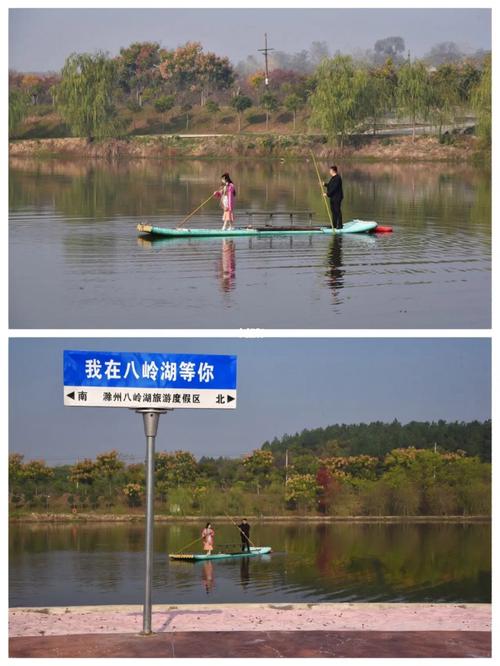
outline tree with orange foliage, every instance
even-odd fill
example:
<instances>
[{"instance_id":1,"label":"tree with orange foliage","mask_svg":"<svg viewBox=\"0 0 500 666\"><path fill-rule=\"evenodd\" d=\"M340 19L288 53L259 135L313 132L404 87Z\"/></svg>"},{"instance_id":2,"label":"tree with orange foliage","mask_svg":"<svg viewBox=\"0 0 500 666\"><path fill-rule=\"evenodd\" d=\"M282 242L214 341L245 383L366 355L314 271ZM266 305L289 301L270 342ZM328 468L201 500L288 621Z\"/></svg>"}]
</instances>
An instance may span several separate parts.
<instances>
[{"instance_id":1,"label":"tree with orange foliage","mask_svg":"<svg viewBox=\"0 0 500 666\"><path fill-rule=\"evenodd\" d=\"M135 42L128 47L120 49L120 55L118 59L118 77L119 85L127 92L135 90L137 104L142 108L143 100L143 94L146 89L154 85L155 81L160 80L158 67L161 59L159 43L153 42Z\"/></svg>"},{"instance_id":2,"label":"tree with orange foliage","mask_svg":"<svg viewBox=\"0 0 500 666\"><path fill-rule=\"evenodd\" d=\"M215 90L222 90L228 88L234 82L234 72L228 58L222 58L211 52L204 53L202 45L198 42L187 42L186 44L171 51L163 51L159 71L164 80L168 81L176 90L191 91L197 91L200 95L200 105L203 106L211 92Z\"/></svg>"},{"instance_id":3,"label":"tree with orange foliage","mask_svg":"<svg viewBox=\"0 0 500 666\"><path fill-rule=\"evenodd\" d=\"M32 74L27 74L22 77L21 83L21 89L23 90L30 96L32 105L35 106L38 102L39 95L43 92L43 82L42 78L36 75Z\"/></svg>"}]
</instances>

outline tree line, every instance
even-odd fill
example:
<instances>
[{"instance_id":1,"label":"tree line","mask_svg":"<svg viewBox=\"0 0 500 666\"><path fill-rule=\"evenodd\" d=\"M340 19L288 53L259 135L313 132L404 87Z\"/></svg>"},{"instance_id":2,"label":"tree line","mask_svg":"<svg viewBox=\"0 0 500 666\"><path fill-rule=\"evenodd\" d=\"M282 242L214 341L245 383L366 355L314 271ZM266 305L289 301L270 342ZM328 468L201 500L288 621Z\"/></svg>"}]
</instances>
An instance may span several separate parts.
<instances>
[{"instance_id":1,"label":"tree line","mask_svg":"<svg viewBox=\"0 0 500 666\"><path fill-rule=\"evenodd\" d=\"M212 117L213 127L228 109L236 114L240 131L244 117L249 124L259 111L264 113L267 129L271 117L279 111L289 114L296 128L297 114L301 114L308 130L323 132L332 143L342 145L353 133L371 131L376 133L382 119L394 118L410 122L414 137L418 123L432 124L441 139L444 125L455 123L464 114L473 113L477 117L478 131L484 145L489 145L491 129L491 59L488 54L473 58L458 57L456 50L442 49L440 58L413 60L401 55L401 37L376 41L374 58L366 59L339 54L330 57L326 46L316 42L312 68L304 68L275 54L276 63L283 65L272 69L268 86L262 70L235 68L227 58L205 51L199 42L191 42L172 50L161 48L157 42L138 42L120 50L120 54L113 59L103 52L69 55L59 75L42 76L10 72L10 132L13 137L24 118L39 107L47 114L53 107L75 135L89 140L125 136L130 132L131 118L149 108L167 120L173 112L184 119L187 130L195 108Z\"/></svg>"},{"instance_id":2,"label":"tree line","mask_svg":"<svg viewBox=\"0 0 500 666\"><path fill-rule=\"evenodd\" d=\"M397 423L344 426L332 426L278 439L240 458L203 457L198 460L188 451L157 452L155 462L155 499L158 511L173 515L221 515L225 513L257 515L281 515L285 513L336 515L489 515L491 496L491 466L490 462L491 422L449 423L441 421L435 424L413 422L404 427ZM11 510L15 513L30 511L74 512L97 511L128 512L140 509L144 503L145 471L143 463L126 464L115 449L68 465L50 467L40 460L24 461L22 454L14 453L9 457L9 497ZM394 447L394 441L407 442L410 435L412 443ZM431 442L439 432L440 437Z\"/></svg>"}]
</instances>

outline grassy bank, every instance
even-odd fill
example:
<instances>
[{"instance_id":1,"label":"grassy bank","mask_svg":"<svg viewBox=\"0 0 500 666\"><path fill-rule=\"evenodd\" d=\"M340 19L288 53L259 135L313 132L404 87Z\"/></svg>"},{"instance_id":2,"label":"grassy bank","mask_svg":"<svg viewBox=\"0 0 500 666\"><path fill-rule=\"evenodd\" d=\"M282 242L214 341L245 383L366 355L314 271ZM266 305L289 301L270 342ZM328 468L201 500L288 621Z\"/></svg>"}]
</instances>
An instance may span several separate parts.
<instances>
[{"instance_id":1,"label":"grassy bank","mask_svg":"<svg viewBox=\"0 0 500 666\"><path fill-rule=\"evenodd\" d=\"M472 162L480 158L476 136L458 135L449 143L441 143L436 136L417 136L414 142L410 136L386 137L365 135L352 138L349 144L341 150L328 144L323 136L303 134L269 134L236 134L187 136L173 135L136 136L125 139L115 139L89 143L80 138L59 138L11 140L9 150L11 156L22 157L56 157L118 159L227 158L260 158L299 159L310 158L311 149L318 159L330 160L353 159L380 161L423 162Z\"/></svg>"},{"instance_id":2,"label":"grassy bank","mask_svg":"<svg viewBox=\"0 0 500 666\"><path fill-rule=\"evenodd\" d=\"M399 523L452 523L491 522L491 517L480 515L454 516L333 516L326 516L294 514L292 515L257 516L247 516L249 522L269 523L288 522L324 523L339 522L374 523L382 522ZM10 522L17 523L82 523L86 522L103 523L140 522L144 520L144 511L140 512L123 514L97 513L16 513L10 516ZM172 523L201 523L205 520L205 516L178 516L166 515L156 513L155 522ZM232 523L232 518L223 515L210 517L214 523ZM242 518L235 515L234 519Z\"/></svg>"}]
</instances>

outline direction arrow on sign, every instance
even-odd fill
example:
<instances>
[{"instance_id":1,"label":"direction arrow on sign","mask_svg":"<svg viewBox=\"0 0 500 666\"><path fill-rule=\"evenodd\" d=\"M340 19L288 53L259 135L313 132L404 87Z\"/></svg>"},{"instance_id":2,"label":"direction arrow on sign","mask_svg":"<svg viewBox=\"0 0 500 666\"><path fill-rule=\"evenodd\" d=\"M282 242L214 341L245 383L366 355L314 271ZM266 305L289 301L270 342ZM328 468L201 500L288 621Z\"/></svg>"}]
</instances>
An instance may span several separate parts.
<instances>
[{"instance_id":1,"label":"direction arrow on sign","mask_svg":"<svg viewBox=\"0 0 500 666\"><path fill-rule=\"evenodd\" d=\"M64 351L64 404L68 406L97 407L118 407L138 409L199 408L235 409L237 403L236 380L236 356L108 352L78 351Z\"/></svg>"}]
</instances>

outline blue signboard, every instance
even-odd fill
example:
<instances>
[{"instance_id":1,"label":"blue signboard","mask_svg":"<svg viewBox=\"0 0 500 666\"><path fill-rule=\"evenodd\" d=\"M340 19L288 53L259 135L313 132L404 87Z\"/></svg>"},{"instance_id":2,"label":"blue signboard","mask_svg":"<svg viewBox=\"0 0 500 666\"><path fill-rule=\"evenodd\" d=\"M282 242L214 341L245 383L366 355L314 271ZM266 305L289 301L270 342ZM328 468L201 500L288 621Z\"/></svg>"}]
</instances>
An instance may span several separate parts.
<instances>
[{"instance_id":1,"label":"blue signboard","mask_svg":"<svg viewBox=\"0 0 500 666\"><path fill-rule=\"evenodd\" d=\"M234 408L236 403L237 360L235 356L218 355L86 351L65 350L64 355L64 404L74 406L107 406L137 408L149 407Z\"/></svg>"}]
</instances>

